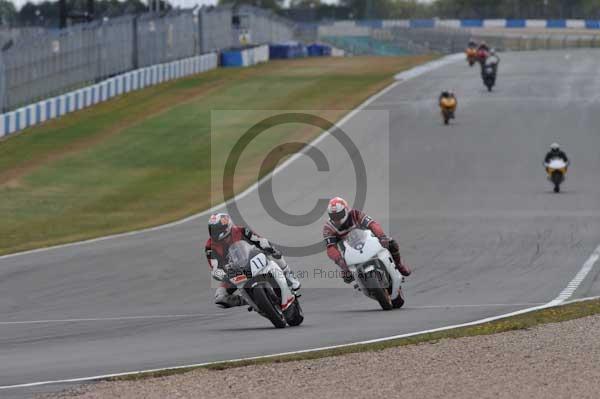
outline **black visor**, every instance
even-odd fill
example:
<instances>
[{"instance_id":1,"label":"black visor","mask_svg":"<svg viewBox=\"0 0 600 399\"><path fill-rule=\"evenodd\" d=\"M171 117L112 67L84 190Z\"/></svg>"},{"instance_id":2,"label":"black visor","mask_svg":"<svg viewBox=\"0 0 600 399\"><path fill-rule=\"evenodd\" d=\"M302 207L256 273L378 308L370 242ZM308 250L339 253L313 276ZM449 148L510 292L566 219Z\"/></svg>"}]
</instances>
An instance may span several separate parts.
<instances>
[{"instance_id":1,"label":"black visor","mask_svg":"<svg viewBox=\"0 0 600 399\"><path fill-rule=\"evenodd\" d=\"M219 223L209 225L209 234L212 240L219 240L221 235L226 231L227 227L227 225L225 225L219 222Z\"/></svg>"},{"instance_id":2,"label":"black visor","mask_svg":"<svg viewBox=\"0 0 600 399\"><path fill-rule=\"evenodd\" d=\"M345 218L346 214L346 210L344 208L342 211L335 213L329 213L329 217L331 221L335 222L339 222Z\"/></svg>"}]
</instances>

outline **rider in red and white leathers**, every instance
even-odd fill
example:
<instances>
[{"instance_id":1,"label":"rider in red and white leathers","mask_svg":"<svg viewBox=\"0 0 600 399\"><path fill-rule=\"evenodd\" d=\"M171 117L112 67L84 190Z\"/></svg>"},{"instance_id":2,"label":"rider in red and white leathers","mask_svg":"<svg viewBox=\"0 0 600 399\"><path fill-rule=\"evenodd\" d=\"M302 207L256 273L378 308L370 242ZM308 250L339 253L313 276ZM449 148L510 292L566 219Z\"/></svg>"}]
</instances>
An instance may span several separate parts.
<instances>
[{"instance_id":1,"label":"rider in red and white leathers","mask_svg":"<svg viewBox=\"0 0 600 399\"><path fill-rule=\"evenodd\" d=\"M244 240L262 250L275 262L276 262L283 272L290 287L294 290L299 290L301 283L294 277L281 252L274 248L268 240L260 236L247 227L239 226L233 224L229 215L224 213L217 213L210 216L208 227L210 238L206 241L205 248L205 254L214 279L221 281L221 285L217 289L215 295L215 303L220 306L226 308L243 305L245 301L238 295L233 295L237 288L233 285L223 280L226 274L221 268L228 263L227 259L229 248L233 243Z\"/></svg>"},{"instance_id":2,"label":"rider in red and white leathers","mask_svg":"<svg viewBox=\"0 0 600 399\"><path fill-rule=\"evenodd\" d=\"M342 269L344 281L348 283L352 282L353 278L349 270L339 246L341 242L352 229L357 228L371 230L383 246L389 250L392 256L397 269L403 276L407 276L411 274L411 270L407 265L403 264L400 256L399 247L397 243L394 239L387 237L380 224L360 210L350 208L345 200L339 197L335 197L330 200L328 207L329 219L323 228L323 236L327 249L327 255Z\"/></svg>"}]
</instances>

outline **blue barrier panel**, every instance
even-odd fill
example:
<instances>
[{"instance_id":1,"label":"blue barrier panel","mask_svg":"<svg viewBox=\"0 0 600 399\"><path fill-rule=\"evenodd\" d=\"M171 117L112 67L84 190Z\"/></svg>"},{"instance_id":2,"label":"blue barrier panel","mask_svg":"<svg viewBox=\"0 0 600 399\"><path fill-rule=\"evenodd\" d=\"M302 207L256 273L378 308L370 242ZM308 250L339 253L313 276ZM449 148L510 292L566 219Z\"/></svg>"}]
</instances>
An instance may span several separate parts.
<instances>
[{"instance_id":1,"label":"blue barrier panel","mask_svg":"<svg viewBox=\"0 0 600 399\"><path fill-rule=\"evenodd\" d=\"M461 25L461 27L466 28L483 27L484 20L480 19L464 19L460 21Z\"/></svg>"},{"instance_id":2,"label":"blue barrier panel","mask_svg":"<svg viewBox=\"0 0 600 399\"><path fill-rule=\"evenodd\" d=\"M241 50L232 50L228 51L221 52L221 65L227 67L239 67L243 66L243 59Z\"/></svg>"},{"instance_id":3,"label":"blue barrier panel","mask_svg":"<svg viewBox=\"0 0 600 399\"><path fill-rule=\"evenodd\" d=\"M315 43L312 44L307 46L307 52L308 56L314 57L315 56L330 56L331 54L331 46Z\"/></svg>"},{"instance_id":4,"label":"blue barrier panel","mask_svg":"<svg viewBox=\"0 0 600 399\"><path fill-rule=\"evenodd\" d=\"M307 49L300 43L291 43L287 44L269 44L269 55L270 59L281 59L296 58L303 57L307 55Z\"/></svg>"},{"instance_id":5,"label":"blue barrier panel","mask_svg":"<svg viewBox=\"0 0 600 399\"><path fill-rule=\"evenodd\" d=\"M434 28L435 26L435 21L432 19L411 19L409 23L409 27L412 28Z\"/></svg>"},{"instance_id":6,"label":"blue barrier panel","mask_svg":"<svg viewBox=\"0 0 600 399\"><path fill-rule=\"evenodd\" d=\"M524 19L507 19L506 22L506 28L525 28L526 26L526 20Z\"/></svg>"},{"instance_id":7,"label":"blue barrier panel","mask_svg":"<svg viewBox=\"0 0 600 399\"><path fill-rule=\"evenodd\" d=\"M546 27L549 28L566 28L566 20L560 19L552 19L546 21Z\"/></svg>"},{"instance_id":8,"label":"blue barrier panel","mask_svg":"<svg viewBox=\"0 0 600 399\"><path fill-rule=\"evenodd\" d=\"M585 23L585 27L588 29L600 29L600 20L586 20Z\"/></svg>"}]
</instances>

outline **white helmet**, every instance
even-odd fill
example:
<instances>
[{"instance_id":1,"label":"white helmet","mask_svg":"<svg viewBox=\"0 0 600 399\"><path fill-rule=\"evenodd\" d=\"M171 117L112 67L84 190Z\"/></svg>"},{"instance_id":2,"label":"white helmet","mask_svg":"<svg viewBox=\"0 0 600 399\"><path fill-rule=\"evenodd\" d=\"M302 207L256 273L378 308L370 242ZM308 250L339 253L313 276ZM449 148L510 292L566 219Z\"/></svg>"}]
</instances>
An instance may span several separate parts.
<instances>
[{"instance_id":1,"label":"white helmet","mask_svg":"<svg viewBox=\"0 0 600 399\"><path fill-rule=\"evenodd\" d=\"M559 150L560 148L560 147L558 143L555 142L551 144L550 148L553 150Z\"/></svg>"},{"instance_id":2,"label":"white helmet","mask_svg":"<svg viewBox=\"0 0 600 399\"><path fill-rule=\"evenodd\" d=\"M496 51L495 48L492 48L489 52L490 55L496 55Z\"/></svg>"},{"instance_id":3,"label":"white helmet","mask_svg":"<svg viewBox=\"0 0 600 399\"><path fill-rule=\"evenodd\" d=\"M219 241L227 237L231 232L233 224L229 215L225 213L216 213L211 215L209 219L208 226L209 234L212 240Z\"/></svg>"},{"instance_id":4,"label":"white helmet","mask_svg":"<svg viewBox=\"0 0 600 399\"><path fill-rule=\"evenodd\" d=\"M333 197L329 202L327 210L330 222L336 226L340 226L345 223L349 215L350 211L349 205L345 200L340 197Z\"/></svg>"}]
</instances>

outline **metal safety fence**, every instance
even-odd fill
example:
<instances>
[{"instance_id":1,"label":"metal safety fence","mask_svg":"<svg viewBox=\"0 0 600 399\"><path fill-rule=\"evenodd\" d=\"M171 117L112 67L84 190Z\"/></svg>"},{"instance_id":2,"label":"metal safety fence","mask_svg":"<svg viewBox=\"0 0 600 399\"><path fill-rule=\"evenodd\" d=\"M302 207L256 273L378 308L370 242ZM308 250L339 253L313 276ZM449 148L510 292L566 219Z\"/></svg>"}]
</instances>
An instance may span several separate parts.
<instances>
[{"instance_id":1,"label":"metal safety fence","mask_svg":"<svg viewBox=\"0 0 600 399\"><path fill-rule=\"evenodd\" d=\"M236 7L205 7L194 10L174 11L164 14L150 13L134 16L126 16L77 25L58 31L44 31L40 34L15 37L5 44L0 54L0 110L8 111L38 100L61 94L128 71L242 45L289 41L293 39L294 25L270 12L249 6Z\"/></svg>"}]
</instances>

